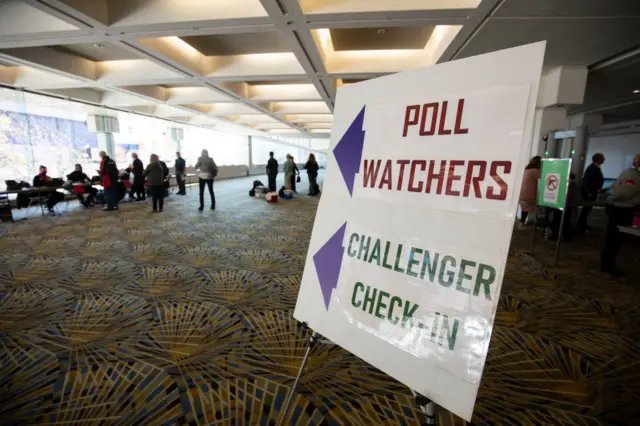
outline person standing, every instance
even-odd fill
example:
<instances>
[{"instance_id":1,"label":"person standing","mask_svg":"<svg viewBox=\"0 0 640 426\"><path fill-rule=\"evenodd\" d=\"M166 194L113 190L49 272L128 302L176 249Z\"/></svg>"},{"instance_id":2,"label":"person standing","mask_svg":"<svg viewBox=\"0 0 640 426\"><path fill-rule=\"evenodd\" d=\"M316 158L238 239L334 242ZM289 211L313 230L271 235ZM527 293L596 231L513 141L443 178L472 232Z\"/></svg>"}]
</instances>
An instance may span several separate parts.
<instances>
[{"instance_id":1,"label":"person standing","mask_svg":"<svg viewBox=\"0 0 640 426\"><path fill-rule=\"evenodd\" d=\"M526 167L524 173L521 188L519 202L521 213L520 221L521 225L525 224L529 213L535 212L537 202L538 182L540 178L541 161L542 160L540 156L534 156Z\"/></svg>"},{"instance_id":2,"label":"person standing","mask_svg":"<svg viewBox=\"0 0 640 426\"><path fill-rule=\"evenodd\" d=\"M286 156L286 160L283 167L284 175L284 185L286 190L291 190L291 184L293 172L293 161L291 155L287 154Z\"/></svg>"},{"instance_id":3,"label":"person standing","mask_svg":"<svg viewBox=\"0 0 640 426\"><path fill-rule=\"evenodd\" d=\"M579 231L587 231L589 228L587 222L588 216L591 211L604 184L604 177L601 168L605 161L605 156L601 153L597 153L592 156L592 164L586 168L582 181L581 188L581 192L583 203L582 210L577 222L577 227Z\"/></svg>"},{"instance_id":4,"label":"person standing","mask_svg":"<svg viewBox=\"0 0 640 426\"><path fill-rule=\"evenodd\" d=\"M98 172L102 179L102 184L107 204L105 211L112 211L118 209L118 195L117 191L118 175L118 171L116 163L107 155L105 151L101 151L99 155L102 159Z\"/></svg>"},{"instance_id":5,"label":"person standing","mask_svg":"<svg viewBox=\"0 0 640 426\"><path fill-rule=\"evenodd\" d=\"M267 163L266 170L268 178L268 187L270 192L276 192L276 180L279 169L278 161L274 157L274 152L270 152L269 155L270 157Z\"/></svg>"},{"instance_id":6,"label":"person standing","mask_svg":"<svg viewBox=\"0 0 640 426\"><path fill-rule=\"evenodd\" d=\"M211 210L215 210L215 195L213 189L214 178L217 176L218 170L217 166L214 161L209 155L207 149L202 150L201 157L198 158L195 168L199 171L199 194L200 204L199 211L203 211L204 207L204 191L206 185L208 188L211 200Z\"/></svg>"},{"instance_id":7,"label":"person standing","mask_svg":"<svg viewBox=\"0 0 640 426\"><path fill-rule=\"evenodd\" d=\"M619 231L619 226L629 226L632 224L634 213L640 209L640 152L634 156L632 167L623 171L609 189L611 193L606 200L606 206L605 210L608 216L608 221L605 233L604 246L601 255L601 271L607 273L618 276L624 275L624 272L617 268L615 261L624 242L625 235Z\"/></svg>"},{"instance_id":8,"label":"person standing","mask_svg":"<svg viewBox=\"0 0 640 426\"><path fill-rule=\"evenodd\" d=\"M316 196L319 192L317 182L318 171L319 167L316 161L314 154L310 154L304 168L307 172L309 183L309 191L308 195L312 196Z\"/></svg>"},{"instance_id":9,"label":"person standing","mask_svg":"<svg viewBox=\"0 0 640 426\"><path fill-rule=\"evenodd\" d=\"M163 211L164 199L164 194L165 190L164 186L165 178L165 171L160 163L159 158L155 153L150 156L150 162L144 171L142 175L146 177L148 182L149 191L152 198L152 204L154 213Z\"/></svg>"},{"instance_id":10,"label":"person standing","mask_svg":"<svg viewBox=\"0 0 640 426\"><path fill-rule=\"evenodd\" d=\"M134 174L134 180L132 189L130 195L132 199L135 193L136 201L142 201L146 199L144 188L144 178L143 174L144 168L142 161L138 157L137 153L132 153L133 162L129 170Z\"/></svg>"},{"instance_id":11,"label":"person standing","mask_svg":"<svg viewBox=\"0 0 640 426\"><path fill-rule=\"evenodd\" d=\"M176 158L174 166L178 188L178 195L186 195L185 176L186 164L185 160L181 157L181 153L176 151Z\"/></svg>"},{"instance_id":12,"label":"person standing","mask_svg":"<svg viewBox=\"0 0 640 426\"><path fill-rule=\"evenodd\" d=\"M291 161L293 165L293 170L291 178L291 190L295 193L297 193L296 186L296 180L300 173L294 158L295 157L291 156Z\"/></svg>"},{"instance_id":13,"label":"person standing","mask_svg":"<svg viewBox=\"0 0 640 426\"><path fill-rule=\"evenodd\" d=\"M91 181L88 176L84 173L81 165L76 163L75 167L75 171L66 176L68 180L73 183L84 183L84 191L89 195L85 201L82 193L76 194L79 201L85 208L89 208L97 193L97 190L91 185Z\"/></svg>"}]
</instances>

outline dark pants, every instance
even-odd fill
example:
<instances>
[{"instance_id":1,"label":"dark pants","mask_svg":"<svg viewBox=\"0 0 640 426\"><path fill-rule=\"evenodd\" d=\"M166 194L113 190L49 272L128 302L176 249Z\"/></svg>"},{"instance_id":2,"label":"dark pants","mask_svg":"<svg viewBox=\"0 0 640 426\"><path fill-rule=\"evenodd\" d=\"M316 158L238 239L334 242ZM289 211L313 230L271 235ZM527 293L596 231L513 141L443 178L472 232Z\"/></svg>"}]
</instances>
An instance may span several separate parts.
<instances>
[{"instance_id":1,"label":"dark pants","mask_svg":"<svg viewBox=\"0 0 640 426\"><path fill-rule=\"evenodd\" d=\"M204 190L207 185L211 200L211 208L215 208L215 195L213 189L213 185L214 179L205 179L199 178L199 187L200 207L203 208L204 206Z\"/></svg>"},{"instance_id":2,"label":"dark pants","mask_svg":"<svg viewBox=\"0 0 640 426\"><path fill-rule=\"evenodd\" d=\"M268 177L268 188L270 192L275 192L276 190L276 179L277 175L273 175L269 174Z\"/></svg>"},{"instance_id":3,"label":"dark pants","mask_svg":"<svg viewBox=\"0 0 640 426\"><path fill-rule=\"evenodd\" d=\"M318 190L317 179L317 175L315 174L308 174L309 184L309 194L312 195L317 195L319 191Z\"/></svg>"},{"instance_id":4,"label":"dark pants","mask_svg":"<svg viewBox=\"0 0 640 426\"><path fill-rule=\"evenodd\" d=\"M144 187L144 178L145 177L142 176L138 177L134 177L134 180L133 185L130 192L130 197L132 198L136 197L137 200L142 200L146 199Z\"/></svg>"},{"instance_id":5,"label":"dark pants","mask_svg":"<svg viewBox=\"0 0 640 426\"><path fill-rule=\"evenodd\" d=\"M182 195L186 195L185 177L184 173L182 173L178 172L177 174L176 172L176 179L178 187L178 194Z\"/></svg>"},{"instance_id":6,"label":"dark pants","mask_svg":"<svg viewBox=\"0 0 640 426\"><path fill-rule=\"evenodd\" d=\"M89 205L93 200L98 192L96 188L94 188L91 186L85 186L85 194L77 194L77 197L80 203L84 205ZM83 195L87 195L87 199L85 200Z\"/></svg>"},{"instance_id":7,"label":"dark pants","mask_svg":"<svg viewBox=\"0 0 640 426\"><path fill-rule=\"evenodd\" d=\"M290 181L291 181L291 190L295 192L297 192L296 189L296 185L297 175L294 173L292 173Z\"/></svg>"},{"instance_id":8,"label":"dark pants","mask_svg":"<svg viewBox=\"0 0 640 426\"><path fill-rule=\"evenodd\" d=\"M51 210L56 204L64 199L64 194L61 193L56 191L54 191L50 193L46 203L47 209Z\"/></svg>"},{"instance_id":9,"label":"dark pants","mask_svg":"<svg viewBox=\"0 0 640 426\"><path fill-rule=\"evenodd\" d=\"M585 203L590 203L587 205L588 204L583 205L581 213L579 217L576 225L578 229L583 230L584 230L588 229L588 225L587 220L589 215L593 208L594 207L590 204L596 200L584 199Z\"/></svg>"},{"instance_id":10,"label":"dark pants","mask_svg":"<svg viewBox=\"0 0 640 426\"><path fill-rule=\"evenodd\" d=\"M616 269L615 263L617 257L624 242L625 234L620 232L618 226L628 226L632 224L634 214L632 213L638 208L627 208L611 206L607 206L606 211L608 218L608 222L606 227L603 250L601 254L601 268L605 271L611 271Z\"/></svg>"},{"instance_id":11,"label":"dark pants","mask_svg":"<svg viewBox=\"0 0 640 426\"><path fill-rule=\"evenodd\" d=\"M522 211L521 213L520 222L525 225L529 212Z\"/></svg>"},{"instance_id":12,"label":"dark pants","mask_svg":"<svg viewBox=\"0 0 640 426\"><path fill-rule=\"evenodd\" d=\"M566 241L571 241L573 237L573 228L571 220L573 213L573 207L565 207L565 218L562 231L562 235ZM558 209L554 209L551 227L552 234L550 238L555 239L559 238L561 222L562 220L562 211Z\"/></svg>"},{"instance_id":13,"label":"dark pants","mask_svg":"<svg viewBox=\"0 0 640 426\"><path fill-rule=\"evenodd\" d=\"M154 211L162 211L163 209L164 201L165 189L163 185L159 185L157 186L150 186L149 191L152 198L152 205Z\"/></svg>"},{"instance_id":14,"label":"dark pants","mask_svg":"<svg viewBox=\"0 0 640 426\"><path fill-rule=\"evenodd\" d=\"M114 209L118 204L118 190L116 186L112 185L104 188L104 193L106 201L107 206L106 208L110 210Z\"/></svg>"}]
</instances>

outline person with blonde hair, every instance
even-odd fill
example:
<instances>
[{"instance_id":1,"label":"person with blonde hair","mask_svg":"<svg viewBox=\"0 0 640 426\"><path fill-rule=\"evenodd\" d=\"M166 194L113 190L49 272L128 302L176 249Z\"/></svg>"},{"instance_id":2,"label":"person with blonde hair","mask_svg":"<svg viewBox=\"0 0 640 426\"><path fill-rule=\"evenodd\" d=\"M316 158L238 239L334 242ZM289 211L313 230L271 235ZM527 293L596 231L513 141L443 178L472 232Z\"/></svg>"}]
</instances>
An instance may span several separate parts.
<instances>
[{"instance_id":1,"label":"person with blonde hair","mask_svg":"<svg viewBox=\"0 0 640 426\"><path fill-rule=\"evenodd\" d=\"M291 182L291 177L292 179L294 169L293 164L293 159L291 155L287 154L283 169L284 173L284 185L286 190L290 190L292 189Z\"/></svg>"},{"instance_id":2,"label":"person with blonde hair","mask_svg":"<svg viewBox=\"0 0 640 426\"><path fill-rule=\"evenodd\" d=\"M204 207L204 191L205 187L207 185L211 200L211 210L215 210L215 206L216 202L213 187L214 180L218 172L218 168L213 159L209 155L207 150L203 148L201 155L196 162L195 167L199 172L199 198L200 202L199 211L203 211Z\"/></svg>"},{"instance_id":3,"label":"person with blonde hair","mask_svg":"<svg viewBox=\"0 0 640 426\"><path fill-rule=\"evenodd\" d=\"M162 166L160 163L158 155L152 154L150 157L150 162L142 174L142 175L146 177L148 182L149 191L152 197L153 211L154 213L163 211L164 199L164 186L165 174Z\"/></svg>"}]
</instances>

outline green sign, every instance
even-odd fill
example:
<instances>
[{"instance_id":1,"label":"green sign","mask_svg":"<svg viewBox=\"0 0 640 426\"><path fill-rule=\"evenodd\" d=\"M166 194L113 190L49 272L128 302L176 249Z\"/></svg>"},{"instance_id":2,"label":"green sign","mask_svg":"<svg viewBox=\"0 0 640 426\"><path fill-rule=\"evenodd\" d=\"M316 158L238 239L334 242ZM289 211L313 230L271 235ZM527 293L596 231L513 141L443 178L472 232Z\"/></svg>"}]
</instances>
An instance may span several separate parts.
<instances>
[{"instance_id":1,"label":"green sign","mask_svg":"<svg viewBox=\"0 0 640 426\"><path fill-rule=\"evenodd\" d=\"M548 207L559 209L564 209L566 201L567 190L571 165L571 159L543 159L542 163L537 201L538 205Z\"/></svg>"}]
</instances>

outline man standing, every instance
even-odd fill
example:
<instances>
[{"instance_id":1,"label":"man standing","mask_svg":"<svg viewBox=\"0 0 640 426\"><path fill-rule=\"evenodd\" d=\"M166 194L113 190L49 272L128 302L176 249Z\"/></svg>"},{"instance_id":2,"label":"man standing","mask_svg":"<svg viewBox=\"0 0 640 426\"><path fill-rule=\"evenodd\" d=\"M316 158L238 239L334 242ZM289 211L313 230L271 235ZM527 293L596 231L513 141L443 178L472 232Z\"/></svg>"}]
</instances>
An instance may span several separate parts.
<instances>
[{"instance_id":1,"label":"man standing","mask_svg":"<svg viewBox=\"0 0 640 426\"><path fill-rule=\"evenodd\" d=\"M110 211L117 210L118 206L118 195L117 191L118 175L118 171L116 163L102 150L99 155L102 159L98 172L102 179L102 184L107 204L105 211Z\"/></svg>"},{"instance_id":2,"label":"man standing","mask_svg":"<svg viewBox=\"0 0 640 426\"><path fill-rule=\"evenodd\" d=\"M131 193L131 197L135 193L136 197L136 201L140 201L146 199L144 188L144 183L145 179L143 175L144 167L142 161L138 157L137 153L132 153L133 163L131 169L134 175L134 180L133 187Z\"/></svg>"},{"instance_id":3,"label":"man standing","mask_svg":"<svg viewBox=\"0 0 640 426\"><path fill-rule=\"evenodd\" d=\"M592 156L592 164L587 167L582 180L581 191L583 203L582 211L577 222L577 227L579 231L587 231L589 228L587 224L587 219L589 214L593 208L593 204L596 202L598 194L601 190L604 183L604 178L601 169L602 164L605 162L605 156L601 153L597 153Z\"/></svg>"},{"instance_id":4,"label":"man standing","mask_svg":"<svg viewBox=\"0 0 640 426\"><path fill-rule=\"evenodd\" d=\"M278 172L279 166L277 161L274 157L274 153L270 151L269 155L270 157L267 164L266 169L267 174L268 178L268 186L270 192L276 192L276 179Z\"/></svg>"},{"instance_id":5,"label":"man standing","mask_svg":"<svg viewBox=\"0 0 640 426\"><path fill-rule=\"evenodd\" d=\"M622 172L614 183L610 186L611 195L607 198L606 212L608 216L608 221L605 233L604 247L601 256L601 271L613 275L620 276L625 274L615 265L617 256L623 244L625 235L619 231L619 226L629 226L632 224L634 213L640 209L640 153L635 155L632 166Z\"/></svg>"},{"instance_id":6,"label":"man standing","mask_svg":"<svg viewBox=\"0 0 640 426\"><path fill-rule=\"evenodd\" d=\"M176 175L176 179L179 190L177 194L180 195L186 195L185 180L185 174L186 164L185 160L181 157L181 153L176 151L176 160L174 166Z\"/></svg>"}]
</instances>

